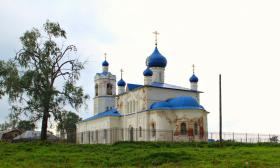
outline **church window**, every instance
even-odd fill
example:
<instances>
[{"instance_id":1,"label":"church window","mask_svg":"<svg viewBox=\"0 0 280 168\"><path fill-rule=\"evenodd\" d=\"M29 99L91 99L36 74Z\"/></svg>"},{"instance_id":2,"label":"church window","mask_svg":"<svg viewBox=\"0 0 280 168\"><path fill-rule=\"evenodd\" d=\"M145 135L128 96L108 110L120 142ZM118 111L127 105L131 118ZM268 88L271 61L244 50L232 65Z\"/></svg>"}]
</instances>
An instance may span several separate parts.
<instances>
[{"instance_id":1,"label":"church window","mask_svg":"<svg viewBox=\"0 0 280 168\"><path fill-rule=\"evenodd\" d=\"M107 129L104 129L103 135L103 139L105 139L106 141L107 137Z\"/></svg>"},{"instance_id":2,"label":"church window","mask_svg":"<svg viewBox=\"0 0 280 168\"><path fill-rule=\"evenodd\" d=\"M90 131L88 131L88 143L90 143Z\"/></svg>"},{"instance_id":3,"label":"church window","mask_svg":"<svg viewBox=\"0 0 280 168\"><path fill-rule=\"evenodd\" d=\"M187 130L186 123L184 122L182 122L180 126L181 130L181 135L186 135L187 134Z\"/></svg>"},{"instance_id":4,"label":"church window","mask_svg":"<svg viewBox=\"0 0 280 168\"><path fill-rule=\"evenodd\" d=\"M97 144L98 142L98 130L96 130L95 133L96 139Z\"/></svg>"},{"instance_id":5,"label":"church window","mask_svg":"<svg viewBox=\"0 0 280 168\"><path fill-rule=\"evenodd\" d=\"M129 102L129 113L131 113L132 109L132 102Z\"/></svg>"},{"instance_id":6,"label":"church window","mask_svg":"<svg viewBox=\"0 0 280 168\"><path fill-rule=\"evenodd\" d=\"M194 127L194 134L197 135L198 135L198 124L199 123L195 122Z\"/></svg>"},{"instance_id":7,"label":"church window","mask_svg":"<svg viewBox=\"0 0 280 168\"><path fill-rule=\"evenodd\" d=\"M126 112L128 115L129 111L129 103L127 101L126 106Z\"/></svg>"},{"instance_id":8,"label":"church window","mask_svg":"<svg viewBox=\"0 0 280 168\"><path fill-rule=\"evenodd\" d=\"M132 101L132 112L135 112L135 101Z\"/></svg>"},{"instance_id":9,"label":"church window","mask_svg":"<svg viewBox=\"0 0 280 168\"><path fill-rule=\"evenodd\" d=\"M134 140L134 131L133 127L130 127L129 130L129 140L132 141Z\"/></svg>"},{"instance_id":10,"label":"church window","mask_svg":"<svg viewBox=\"0 0 280 168\"><path fill-rule=\"evenodd\" d=\"M130 111L130 102L127 103L128 107L127 110L128 108L127 112L129 115Z\"/></svg>"},{"instance_id":11,"label":"church window","mask_svg":"<svg viewBox=\"0 0 280 168\"><path fill-rule=\"evenodd\" d=\"M83 143L83 131L81 134L81 143Z\"/></svg>"},{"instance_id":12,"label":"church window","mask_svg":"<svg viewBox=\"0 0 280 168\"><path fill-rule=\"evenodd\" d=\"M91 142L94 142L94 131L92 131L91 134Z\"/></svg>"},{"instance_id":13,"label":"church window","mask_svg":"<svg viewBox=\"0 0 280 168\"><path fill-rule=\"evenodd\" d=\"M155 123L152 123L152 137L155 137L156 135L156 130Z\"/></svg>"},{"instance_id":14,"label":"church window","mask_svg":"<svg viewBox=\"0 0 280 168\"><path fill-rule=\"evenodd\" d=\"M107 95L112 95L112 91L113 87L112 84L108 83L107 86Z\"/></svg>"},{"instance_id":15,"label":"church window","mask_svg":"<svg viewBox=\"0 0 280 168\"><path fill-rule=\"evenodd\" d=\"M139 137L142 137L142 127L140 125L139 130Z\"/></svg>"},{"instance_id":16,"label":"church window","mask_svg":"<svg viewBox=\"0 0 280 168\"><path fill-rule=\"evenodd\" d=\"M139 104L137 100L135 105L136 107L135 111L139 111Z\"/></svg>"},{"instance_id":17,"label":"church window","mask_svg":"<svg viewBox=\"0 0 280 168\"><path fill-rule=\"evenodd\" d=\"M96 84L95 87L95 96L98 96L98 84Z\"/></svg>"}]
</instances>

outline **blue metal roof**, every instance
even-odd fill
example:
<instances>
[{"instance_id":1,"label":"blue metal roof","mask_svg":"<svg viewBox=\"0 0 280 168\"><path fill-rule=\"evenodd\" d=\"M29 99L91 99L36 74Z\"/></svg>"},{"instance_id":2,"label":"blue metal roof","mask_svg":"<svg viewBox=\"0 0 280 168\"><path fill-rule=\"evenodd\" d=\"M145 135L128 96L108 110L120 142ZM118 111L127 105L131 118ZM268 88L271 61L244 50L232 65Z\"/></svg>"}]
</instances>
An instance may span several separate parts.
<instances>
[{"instance_id":1,"label":"blue metal roof","mask_svg":"<svg viewBox=\"0 0 280 168\"><path fill-rule=\"evenodd\" d=\"M189 81L192 82L197 83L198 81L198 77L194 74L190 77Z\"/></svg>"},{"instance_id":2,"label":"blue metal roof","mask_svg":"<svg viewBox=\"0 0 280 168\"><path fill-rule=\"evenodd\" d=\"M172 98L165 101L161 101L153 103L150 107L149 109L151 110L160 109L195 109L204 110L203 106L199 105L199 102L198 104L197 100L190 96L180 96L178 97Z\"/></svg>"},{"instance_id":3,"label":"blue metal roof","mask_svg":"<svg viewBox=\"0 0 280 168\"><path fill-rule=\"evenodd\" d=\"M147 65L150 67L166 67L167 63L167 61L165 57L158 51L157 47L156 46L152 54L148 57L147 61Z\"/></svg>"},{"instance_id":4,"label":"blue metal roof","mask_svg":"<svg viewBox=\"0 0 280 168\"><path fill-rule=\"evenodd\" d=\"M172 89L181 90L189 91L193 92L197 92L202 93L201 91L197 91L193 90L183 87L169 84L165 83L152 82L152 83L146 86L150 86L160 88ZM128 83L127 86L129 91L136 89L140 87L143 87L143 85L136 84L132 84Z\"/></svg>"},{"instance_id":5,"label":"blue metal roof","mask_svg":"<svg viewBox=\"0 0 280 168\"><path fill-rule=\"evenodd\" d=\"M126 84L126 83L122 78L118 81L117 85L120 86L125 86Z\"/></svg>"},{"instance_id":6,"label":"blue metal roof","mask_svg":"<svg viewBox=\"0 0 280 168\"><path fill-rule=\"evenodd\" d=\"M150 86L162 88L175 89L184 90L188 90L189 92L190 89L178 86L165 83L152 82L150 85Z\"/></svg>"},{"instance_id":7,"label":"blue metal roof","mask_svg":"<svg viewBox=\"0 0 280 168\"><path fill-rule=\"evenodd\" d=\"M128 83L127 86L128 90L130 91L137 88L144 86L142 85L136 84L132 84Z\"/></svg>"},{"instance_id":8,"label":"blue metal roof","mask_svg":"<svg viewBox=\"0 0 280 168\"><path fill-rule=\"evenodd\" d=\"M104 112L102 112L93 116L83 120L82 122L92 120L99 118L110 116L114 116L118 117L122 115L117 111L118 110L114 108L114 109L109 110Z\"/></svg>"}]
</instances>

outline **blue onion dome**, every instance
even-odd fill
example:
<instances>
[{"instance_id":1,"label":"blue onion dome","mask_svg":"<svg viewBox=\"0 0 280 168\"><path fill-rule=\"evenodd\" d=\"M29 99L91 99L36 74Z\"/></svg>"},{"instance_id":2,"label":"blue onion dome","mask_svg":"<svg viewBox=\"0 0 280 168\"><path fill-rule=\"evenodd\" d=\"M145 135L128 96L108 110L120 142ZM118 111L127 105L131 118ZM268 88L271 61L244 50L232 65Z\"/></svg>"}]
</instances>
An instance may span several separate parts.
<instances>
[{"instance_id":1,"label":"blue onion dome","mask_svg":"<svg viewBox=\"0 0 280 168\"><path fill-rule=\"evenodd\" d=\"M179 96L174 98L173 98L163 101L156 102L151 105L149 109L199 109L203 110L204 108L204 107L200 105L196 99L190 96Z\"/></svg>"},{"instance_id":2,"label":"blue onion dome","mask_svg":"<svg viewBox=\"0 0 280 168\"><path fill-rule=\"evenodd\" d=\"M109 64L106 59L105 59L102 64L102 66L109 66Z\"/></svg>"},{"instance_id":3,"label":"blue onion dome","mask_svg":"<svg viewBox=\"0 0 280 168\"><path fill-rule=\"evenodd\" d=\"M126 84L126 83L122 78L118 81L117 85L120 86L124 87Z\"/></svg>"},{"instance_id":4,"label":"blue onion dome","mask_svg":"<svg viewBox=\"0 0 280 168\"><path fill-rule=\"evenodd\" d=\"M189 81L193 83L197 83L199 79L198 78L194 73L190 78Z\"/></svg>"},{"instance_id":5,"label":"blue onion dome","mask_svg":"<svg viewBox=\"0 0 280 168\"><path fill-rule=\"evenodd\" d=\"M167 61L165 57L158 51L157 47L155 47L155 49L152 54L148 57L146 62L147 64L147 66L152 67L161 67L165 68L167 64Z\"/></svg>"},{"instance_id":6,"label":"blue onion dome","mask_svg":"<svg viewBox=\"0 0 280 168\"><path fill-rule=\"evenodd\" d=\"M190 96L177 96L179 97L172 98L166 101L172 106L175 107L201 107L196 99Z\"/></svg>"},{"instance_id":7,"label":"blue onion dome","mask_svg":"<svg viewBox=\"0 0 280 168\"><path fill-rule=\"evenodd\" d=\"M144 70L143 75L146 76L152 76L153 74L152 70L148 67Z\"/></svg>"},{"instance_id":8,"label":"blue onion dome","mask_svg":"<svg viewBox=\"0 0 280 168\"><path fill-rule=\"evenodd\" d=\"M162 101L161 102L157 102L152 104L150 107L150 109L156 109L169 108L171 106L168 102Z\"/></svg>"}]
</instances>

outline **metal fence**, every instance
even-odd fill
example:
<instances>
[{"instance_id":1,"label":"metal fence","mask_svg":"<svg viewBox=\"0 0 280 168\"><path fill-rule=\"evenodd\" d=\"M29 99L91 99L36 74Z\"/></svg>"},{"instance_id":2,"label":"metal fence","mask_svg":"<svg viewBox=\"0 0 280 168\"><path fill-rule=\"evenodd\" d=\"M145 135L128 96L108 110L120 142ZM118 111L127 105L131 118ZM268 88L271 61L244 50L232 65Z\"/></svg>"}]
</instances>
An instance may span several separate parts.
<instances>
[{"instance_id":1,"label":"metal fence","mask_svg":"<svg viewBox=\"0 0 280 168\"><path fill-rule=\"evenodd\" d=\"M268 134L250 133L243 133L229 132L226 132L222 133L222 139L225 141L231 141L248 143L252 143L269 142L279 142L280 134ZM219 132L209 132L208 135L208 141L218 141L219 139Z\"/></svg>"},{"instance_id":2,"label":"metal fence","mask_svg":"<svg viewBox=\"0 0 280 168\"><path fill-rule=\"evenodd\" d=\"M118 128L112 128L110 129L106 129L96 130L81 132L77 133L76 138L77 136L76 142L82 144L91 144L102 143L107 144L114 143L120 141L168 141L173 142L188 141L186 142L193 141L204 141L213 142L219 140L219 132L209 132L209 133L198 130L158 130L154 129L146 130L148 129L124 128L126 129ZM267 142L277 142L280 135L274 134L261 134L243 133L225 132L221 135L223 135L223 141L231 141L248 143Z\"/></svg>"}]
</instances>

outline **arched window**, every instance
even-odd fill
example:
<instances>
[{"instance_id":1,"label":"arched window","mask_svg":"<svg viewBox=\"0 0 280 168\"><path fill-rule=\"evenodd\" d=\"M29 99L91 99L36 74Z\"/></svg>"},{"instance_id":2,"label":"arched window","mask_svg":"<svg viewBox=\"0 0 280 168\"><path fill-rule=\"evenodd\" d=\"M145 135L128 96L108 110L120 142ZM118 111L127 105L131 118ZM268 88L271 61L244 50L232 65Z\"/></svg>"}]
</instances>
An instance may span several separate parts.
<instances>
[{"instance_id":1,"label":"arched window","mask_svg":"<svg viewBox=\"0 0 280 168\"><path fill-rule=\"evenodd\" d=\"M113 88L112 84L108 83L107 86L107 95L112 95L112 88Z\"/></svg>"},{"instance_id":2,"label":"arched window","mask_svg":"<svg viewBox=\"0 0 280 168\"><path fill-rule=\"evenodd\" d=\"M83 145L83 131L81 134L81 142Z\"/></svg>"},{"instance_id":3,"label":"arched window","mask_svg":"<svg viewBox=\"0 0 280 168\"><path fill-rule=\"evenodd\" d=\"M132 102L130 100L129 105L129 113L133 112L132 111Z\"/></svg>"},{"instance_id":4,"label":"arched window","mask_svg":"<svg viewBox=\"0 0 280 168\"><path fill-rule=\"evenodd\" d=\"M126 114L130 113L129 112L129 103L127 101L126 106Z\"/></svg>"},{"instance_id":5,"label":"arched window","mask_svg":"<svg viewBox=\"0 0 280 168\"><path fill-rule=\"evenodd\" d=\"M139 130L139 137L142 137L142 127L140 125Z\"/></svg>"},{"instance_id":6,"label":"arched window","mask_svg":"<svg viewBox=\"0 0 280 168\"><path fill-rule=\"evenodd\" d=\"M186 135L187 133L187 127L185 122L182 122L180 126L180 131L181 129L180 133L181 131L181 135Z\"/></svg>"},{"instance_id":7,"label":"arched window","mask_svg":"<svg viewBox=\"0 0 280 168\"><path fill-rule=\"evenodd\" d=\"M95 88L95 96L98 96L98 85L96 83Z\"/></svg>"},{"instance_id":8,"label":"arched window","mask_svg":"<svg viewBox=\"0 0 280 168\"><path fill-rule=\"evenodd\" d=\"M88 143L90 143L90 131L88 131Z\"/></svg>"},{"instance_id":9,"label":"arched window","mask_svg":"<svg viewBox=\"0 0 280 168\"><path fill-rule=\"evenodd\" d=\"M104 129L103 136L104 139L107 139L107 129Z\"/></svg>"},{"instance_id":10,"label":"arched window","mask_svg":"<svg viewBox=\"0 0 280 168\"><path fill-rule=\"evenodd\" d=\"M155 137L156 135L156 130L155 123L153 123L151 124L152 130L152 137Z\"/></svg>"},{"instance_id":11,"label":"arched window","mask_svg":"<svg viewBox=\"0 0 280 168\"><path fill-rule=\"evenodd\" d=\"M198 125L197 121L196 123L195 121L194 128L194 134L197 135L198 135L198 129L199 131Z\"/></svg>"},{"instance_id":12,"label":"arched window","mask_svg":"<svg viewBox=\"0 0 280 168\"><path fill-rule=\"evenodd\" d=\"M138 101L136 101L135 106L135 111L139 111L139 106Z\"/></svg>"},{"instance_id":13,"label":"arched window","mask_svg":"<svg viewBox=\"0 0 280 168\"><path fill-rule=\"evenodd\" d=\"M130 127L129 132L129 140L132 141L133 141L134 131L133 127Z\"/></svg>"},{"instance_id":14,"label":"arched window","mask_svg":"<svg viewBox=\"0 0 280 168\"><path fill-rule=\"evenodd\" d=\"M98 143L98 130L96 130L95 133L96 139L96 143Z\"/></svg>"},{"instance_id":15,"label":"arched window","mask_svg":"<svg viewBox=\"0 0 280 168\"><path fill-rule=\"evenodd\" d=\"M132 101L132 112L135 112L135 101Z\"/></svg>"},{"instance_id":16,"label":"arched window","mask_svg":"<svg viewBox=\"0 0 280 168\"><path fill-rule=\"evenodd\" d=\"M91 134L91 142L94 142L94 131L92 131Z\"/></svg>"},{"instance_id":17,"label":"arched window","mask_svg":"<svg viewBox=\"0 0 280 168\"><path fill-rule=\"evenodd\" d=\"M105 139L106 141L107 137L107 129L104 129L103 135L103 139Z\"/></svg>"}]
</instances>

